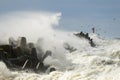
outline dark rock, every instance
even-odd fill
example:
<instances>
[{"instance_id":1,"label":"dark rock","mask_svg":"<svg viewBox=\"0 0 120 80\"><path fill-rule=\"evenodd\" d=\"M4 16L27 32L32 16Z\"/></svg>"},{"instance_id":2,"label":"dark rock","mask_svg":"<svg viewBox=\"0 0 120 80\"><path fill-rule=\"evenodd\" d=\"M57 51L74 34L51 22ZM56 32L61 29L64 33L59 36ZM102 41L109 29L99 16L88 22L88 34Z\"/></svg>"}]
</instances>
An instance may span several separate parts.
<instances>
[{"instance_id":1,"label":"dark rock","mask_svg":"<svg viewBox=\"0 0 120 80\"><path fill-rule=\"evenodd\" d=\"M33 43L29 43L27 46L27 41L25 37L21 37L17 40L19 41L15 41L14 39L10 38L9 40L9 44L7 45L0 45L0 60L4 62L9 69L13 70L15 68L19 70L28 69L30 69L36 71L40 71L38 70L45 72L49 66L50 65L46 66L43 64L44 59L48 56L51 56L52 54L52 52L50 50L46 51L45 56L44 54L42 58L41 56L41 60L38 59L37 52L35 47Z\"/></svg>"},{"instance_id":2,"label":"dark rock","mask_svg":"<svg viewBox=\"0 0 120 80\"><path fill-rule=\"evenodd\" d=\"M50 68L50 72L56 71L57 70L53 67L54 68Z\"/></svg>"},{"instance_id":3,"label":"dark rock","mask_svg":"<svg viewBox=\"0 0 120 80\"><path fill-rule=\"evenodd\" d=\"M90 47L95 47L96 46L92 39L90 38L88 33L84 34L82 31L79 33L73 34L76 35L76 36L81 38L82 37L88 40L90 45L92 46Z\"/></svg>"},{"instance_id":4,"label":"dark rock","mask_svg":"<svg viewBox=\"0 0 120 80\"><path fill-rule=\"evenodd\" d=\"M52 52L49 50L48 49L42 59L43 62L45 58L52 55Z\"/></svg>"}]
</instances>

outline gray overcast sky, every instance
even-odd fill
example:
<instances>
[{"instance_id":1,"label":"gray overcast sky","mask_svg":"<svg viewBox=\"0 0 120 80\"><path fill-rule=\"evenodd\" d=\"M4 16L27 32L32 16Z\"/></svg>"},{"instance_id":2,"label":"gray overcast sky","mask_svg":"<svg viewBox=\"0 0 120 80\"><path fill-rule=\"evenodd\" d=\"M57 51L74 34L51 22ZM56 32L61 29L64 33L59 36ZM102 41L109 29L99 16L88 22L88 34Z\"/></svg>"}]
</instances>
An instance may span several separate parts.
<instances>
[{"instance_id":1,"label":"gray overcast sky","mask_svg":"<svg viewBox=\"0 0 120 80\"><path fill-rule=\"evenodd\" d=\"M120 0L0 0L0 14L3 14L14 11L40 11L57 12L61 12L62 14L61 21L60 19L60 24L58 28L64 30L73 30L80 31L82 30L86 32L90 32L91 28L94 27L97 29L97 33L111 37L120 37Z\"/></svg>"}]
</instances>

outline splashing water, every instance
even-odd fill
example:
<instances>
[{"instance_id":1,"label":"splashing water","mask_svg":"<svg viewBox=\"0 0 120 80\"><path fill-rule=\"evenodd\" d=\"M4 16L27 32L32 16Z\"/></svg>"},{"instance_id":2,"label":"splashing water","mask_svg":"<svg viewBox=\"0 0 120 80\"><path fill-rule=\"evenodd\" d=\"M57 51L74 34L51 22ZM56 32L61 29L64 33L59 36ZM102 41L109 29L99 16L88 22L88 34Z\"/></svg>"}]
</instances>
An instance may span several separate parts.
<instances>
[{"instance_id":1,"label":"splashing water","mask_svg":"<svg viewBox=\"0 0 120 80\"><path fill-rule=\"evenodd\" d=\"M57 71L52 72L47 74L45 73L39 73L39 74L28 72L22 71L18 71L14 72L9 70L3 62L0 62L0 80L27 80L119 80L120 78L120 47L120 41L118 40L108 40L100 38L98 35L94 34L90 34L91 39L92 38L96 45L96 47L90 47L90 46L89 42L85 39L76 37L70 32L60 31L53 28L56 26L58 26L60 17L62 15L59 13L37 12L14 12L5 15L3 16L2 14L0 21L0 35L1 39L0 40L0 44L4 43L8 43L7 39L12 36L16 38L19 36L26 36L28 40L29 41L33 41L35 42L37 47L39 47L43 49L43 51L50 50L51 50L53 54L52 57L47 57L44 62L45 65L49 64L57 68ZM76 51L70 53L65 50L63 45L66 43L70 45L76 49ZM38 41L36 40L39 39Z\"/></svg>"}]
</instances>

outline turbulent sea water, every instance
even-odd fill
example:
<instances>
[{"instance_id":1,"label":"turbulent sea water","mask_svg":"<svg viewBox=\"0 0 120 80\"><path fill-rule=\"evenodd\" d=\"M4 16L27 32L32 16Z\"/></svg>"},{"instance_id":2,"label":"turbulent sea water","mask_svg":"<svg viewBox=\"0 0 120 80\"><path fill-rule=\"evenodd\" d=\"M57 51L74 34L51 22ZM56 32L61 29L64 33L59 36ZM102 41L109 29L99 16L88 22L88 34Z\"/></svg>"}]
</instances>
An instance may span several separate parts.
<instances>
[{"instance_id":1,"label":"turbulent sea water","mask_svg":"<svg viewBox=\"0 0 120 80\"><path fill-rule=\"evenodd\" d=\"M99 38L96 34L91 34L91 36L94 40L94 42L98 45L94 48L87 45L89 43L83 43L79 45L79 49L77 49L77 51L70 53L66 51L64 54L65 54L67 59L71 61L73 63L69 66L65 66L64 68L65 68L64 70L60 70L49 73L38 73L38 74L30 72L31 71L25 72L27 71L14 71L14 72L7 69L3 62L0 62L0 71L1 69L0 75L0 79L3 80L119 80L120 78L120 47L120 41L118 40L107 40ZM86 39L83 39L79 41L83 41ZM83 45L85 46L80 46ZM63 64L65 63L60 63Z\"/></svg>"},{"instance_id":2,"label":"turbulent sea water","mask_svg":"<svg viewBox=\"0 0 120 80\"><path fill-rule=\"evenodd\" d=\"M33 73L33 72L29 70L25 71L13 71L9 70L3 62L0 62L0 80L120 80L120 40L116 39L111 39L113 40L102 38L96 34L90 34L90 36L93 40L96 45L96 47L91 47L89 43L86 39L82 38L79 38L73 35L73 33L56 30L51 26L58 25L58 23L60 14L49 13L34 13L29 12L25 13L13 13L3 17L5 19L0 20L0 26L2 26L0 32L1 32L0 37L2 37L0 40L0 44L3 44L7 42L7 38L10 36L14 36L15 38L19 36L26 36L29 42L30 41L34 41L40 37L39 41L36 44L37 46L42 48L44 50L42 51L51 50L53 54L52 57L47 57L44 62L44 64L48 64L56 68L58 70L51 72L49 72L49 68L45 73ZM76 49L76 51L70 53L69 51L65 50L63 45L64 43L68 43L68 44ZM11 26L10 30L7 30L9 25L10 28ZM39 27L42 26L44 27Z\"/></svg>"}]
</instances>

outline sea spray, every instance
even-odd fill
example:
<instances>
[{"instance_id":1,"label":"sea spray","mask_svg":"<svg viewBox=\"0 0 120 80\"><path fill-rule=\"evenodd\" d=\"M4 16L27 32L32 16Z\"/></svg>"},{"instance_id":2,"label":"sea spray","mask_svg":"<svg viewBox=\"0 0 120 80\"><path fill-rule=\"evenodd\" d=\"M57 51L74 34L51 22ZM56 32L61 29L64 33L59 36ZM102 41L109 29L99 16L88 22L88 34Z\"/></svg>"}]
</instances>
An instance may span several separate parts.
<instances>
[{"instance_id":1,"label":"sea spray","mask_svg":"<svg viewBox=\"0 0 120 80\"><path fill-rule=\"evenodd\" d=\"M42 58L39 56L43 56L43 54L45 54L47 50L50 50L52 53L52 58L53 60L56 59L65 66L69 64L70 63L66 60L64 52L65 52L65 50L63 46L64 41L65 37L65 35L62 39L62 37L64 34L64 32L55 30L54 27L57 26L58 26L61 14L62 13L57 13L41 12L31 12L27 11L29 12L12 12L1 16L0 23L1 28L0 31L0 37L2 37L1 39L0 40L6 42L7 45L9 37L14 37L16 41L18 37L26 37L28 42L34 42L36 45L37 50L38 54L38 58ZM5 36L3 37L1 36Z\"/></svg>"},{"instance_id":2,"label":"sea spray","mask_svg":"<svg viewBox=\"0 0 120 80\"><path fill-rule=\"evenodd\" d=\"M27 39L30 41L35 41L40 37L49 37L54 34L54 32L53 27L58 25L58 22L60 18L61 14L59 13L55 13L39 12L31 12L27 11L29 12L15 12L9 13L5 15L3 15L1 16L0 25L1 27L0 32L1 32L0 36L5 36L2 38L7 38L11 36L16 37L16 38L20 36L24 36L28 38Z\"/></svg>"},{"instance_id":3,"label":"sea spray","mask_svg":"<svg viewBox=\"0 0 120 80\"><path fill-rule=\"evenodd\" d=\"M59 21L60 17L60 13L51 13L31 12L13 12L13 13L5 15L0 19L0 25L1 29L0 30L1 34L0 35L1 39L0 40L4 42L6 41L7 43L8 38L11 36L15 37L15 39L19 36L23 36L27 37L28 42L31 41L35 42L38 52L43 52L40 54L44 54L47 50L51 50L52 52L52 56L48 56L44 61L45 66L46 65L50 65L54 67L59 68L58 71L48 72L48 74L39 74L33 73L19 72L19 74L12 80L31 80L35 79L46 80L119 80L120 78L120 73L119 75L120 69L120 62L119 57L120 51L119 46L120 48L120 41L118 40L108 40L101 38L96 34L90 34L90 36L93 40L97 46L93 48L93 47L90 46L88 41L87 40L83 38L79 38L73 35L73 33L58 30L54 29L53 25L54 26L58 26ZM3 78L7 78L4 76L8 76L12 74L11 71L9 72L9 69L7 69L4 63L0 63L3 66L0 66L1 74L4 75ZM64 44L66 43L75 48L77 50L71 53L65 50L64 48ZM72 66L67 64L71 63L69 62L72 62ZM5 73L5 71L6 71L10 73L10 74Z\"/></svg>"}]
</instances>

